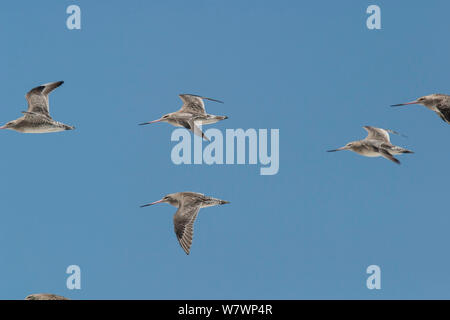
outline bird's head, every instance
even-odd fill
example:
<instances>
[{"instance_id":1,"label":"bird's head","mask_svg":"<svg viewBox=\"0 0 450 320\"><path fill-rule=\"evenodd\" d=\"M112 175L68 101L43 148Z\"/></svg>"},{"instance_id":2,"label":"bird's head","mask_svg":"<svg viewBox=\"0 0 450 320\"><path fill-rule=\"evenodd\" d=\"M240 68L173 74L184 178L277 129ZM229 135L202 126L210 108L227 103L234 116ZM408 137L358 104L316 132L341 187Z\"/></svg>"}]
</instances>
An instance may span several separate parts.
<instances>
[{"instance_id":1,"label":"bird's head","mask_svg":"<svg viewBox=\"0 0 450 320\"><path fill-rule=\"evenodd\" d=\"M333 152L345 150L352 150L357 144L357 142L350 142L348 143L344 146L340 148L331 150L326 151L328 152Z\"/></svg>"},{"instance_id":2,"label":"bird's head","mask_svg":"<svg viewBox=\"0 0 450 320\"><path fill-rule=\"evenodd\" d=\"M161 199L157 201L147 204L141 206L141 207L145 207L160 203L166 203L170 204L174 206L178 206L180 198L179 200L178 192L173 194L169 194L165 196Z\"/></svg>"},{"instance_id":3,"label":"bird's head","mask_svg":"<svg viewBox=\"0 0 450 320\"><path fill-rule=\"evenodd\" d=\"M423 96L414 101L409 102L405 103L397 104L391 106L394 107L409 105L418 104L419 104L423 105L427 107L431 107L437 104L441 101L442 97L442 95L438 94L430 94L432 95Z\"/></svg>"},{"instance_id":4,"label":"bird's head","mask_svg":"<svg viewBox=\"0 0 450 320\"><path fill-rule=\"evenodd\" d=\"M434 94L430 95L429 95L421 97L416 100L418 104L421 104L427 107L431 107L438 103L440 99L439 99L438 95Z\"/></svg>"},{"instance_id":5,"label":"bird's head","mask_svg":"<svg viewBox=\"0 0 450 320\"><path fill-rule=\"evenodd\" d=\"M148 122L145 122L138 125L146 125L159 122L165 122L169 121L172 114L170 113L171 114L167 114L163 116L159 119Z\"/></svg>"}]
</instances>

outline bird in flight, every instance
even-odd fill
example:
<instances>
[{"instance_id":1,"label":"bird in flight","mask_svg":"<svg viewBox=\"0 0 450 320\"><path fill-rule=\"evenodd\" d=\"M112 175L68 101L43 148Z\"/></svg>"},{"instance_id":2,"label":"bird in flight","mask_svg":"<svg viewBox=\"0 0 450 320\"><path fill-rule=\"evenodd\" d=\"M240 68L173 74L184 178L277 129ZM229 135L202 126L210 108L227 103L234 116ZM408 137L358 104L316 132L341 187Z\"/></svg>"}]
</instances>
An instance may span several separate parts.
<instances>
[{"instance_id":1,"label":"bird in flight","mask_svg":"<svg viewBox=\"0 0 450 320\"><path fill-rule=\"evenodd\" d=\"M55 132L74 129L74 127L56 121L50 116L49 109L49 99L48 95L55 89L64 83L63 81L59 81L41 85L32 89L25 95L28 102L28 110L21 112L25 115L17 119L9 122L4 125L0 129L9 129L24 133L44 133Z\"/></svg>"},{"instance_id":2,"label":"bird in flight","mask_svg":"<svg viewBox=\"0 0 450 320\"><path fill-rule=\"evenodd\" d=\"M205 109L204 100L208 100L220 103L224 103L222 101L191 94L180 94L179 96L183 102L181 109L175 112L164 115L160 119L148 122L142 123L139 125L145 125L158 122L165 122L178 127L183 127L191 131L195 134L209 141L208 137L206 137L199 126L206 124L212 124L228 118L227 116L220 116L207 114Z\"/></svg>"},{"instance_id":3,"label":"bird in flight","mask_svg":"<svg viewBox=\"0 0 450 320\"><path fill-rule=\"evenodd\" d=\"M440 94L432 94L430 95L421 97L414 101L406 103L392 105L392 107L395 107L416 104L421 104L433 111L444 121L450 125L450 95Z\"/></svg>"},{"instance_id":4,"label":"bird in flight","mask_svg":"<svg viewBox=\"0 0 450 320\"><path fill-rule=\"evenodd\" d=\"M369 133L366 138L359 141L355 141L348 143L343 147L336 149L327 151L330 152L334 152L344 150L350 150L364 156L369 157L383 157L396 163L400 165L400 161L393 156L398 154L413 153L412 151L391 144L390 139L389 133L397 134L399 133L391 130L389 130L367 126L362 127Z\"/></svg>"},{"instance_id":5,"label":"bird in flight","mask_svg":"<svg viewBox=\"0 0 450 320\"><path fill-rule=\"evenodd\" d=\"M53 294L43 293L39 293L41 294L33 294L29 295L24 299L27 300L71 300L65 297Z\"/></svg>"},{"instance_id":6,"label":"bird in flight","mask_svg":"<svg viewBox=\"0 0 450 320\"><path fill-rule=\"evenodd\" d=\"M165 196L160 200L155 202L143 205L140 207L145 207L160 203L167 203L178 208L178 209L174 215L173 220L175 233L181 246L187 255L189 255L193 237L193 229L194 223L200 209L207 207L226 204L230 202L206 196L202 194L193 192L179 192L177 193L169 194Z\"/></svg>"}]
</instances>

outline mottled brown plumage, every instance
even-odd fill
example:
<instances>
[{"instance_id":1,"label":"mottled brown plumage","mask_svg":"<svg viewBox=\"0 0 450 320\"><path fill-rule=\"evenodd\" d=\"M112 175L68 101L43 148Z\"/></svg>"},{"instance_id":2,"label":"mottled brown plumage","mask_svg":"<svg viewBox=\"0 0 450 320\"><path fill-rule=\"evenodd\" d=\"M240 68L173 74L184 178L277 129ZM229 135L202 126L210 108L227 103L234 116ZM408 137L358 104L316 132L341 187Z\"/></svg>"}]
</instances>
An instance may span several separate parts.
<instances>
[{"instance_id":1,"label":"mottled brown plumage","mask_svg":"<svg viewBox=\"0 0 450 320\"><path fill-rule=\"evenodd\" d=\"M28 102L28 110L21 112L25 115L0 127L0 129L8 129L23 133L45 133L62 131L67 130L73 130L74 126L69 126L54 120L50 115L49 108L49 99L48 95L55 89L64 83L63 81L48 83L34 88L25 95Z\"/></svg>"},{"instance_id":2,"label":"mottled brown plumage","mask_svg":"<svg viewBox=\"0 0 450 320\"><path fill-rule=\"evenodd\" d=\"M392 107L395 107L416 104L421 104L433 111L444 121L450 125L450 96L445 94L433 94L419 98L415 101L400 104L392 105Z\"/></svg>"},{"instance_id":3,"label":"mottled brown plumage","mask_svg":"<svg viewBox=\"0 0 450 320\"><path fill-rule=\"evenodd\" d=\"M29 295L24 299L27 300L71 300L65 297L53 294L44 293L40 293L38 294L33 294Z\"/></svg>"},{"instance_id":4,"label":"mottled brown plumage","mask_svg":"<svg viewBox=\"0 0 450 320\"><path fill-rule=\"evenodd\" d=\"M160 203L168 203L178 208L173 218L174 227L175 233L180 244L186 254L189 254L193 238L193 225L200 209L201 208L229 203L230 202L206 196L202 194L193 192L179 192L177 193L169 194L162 198L161 200L141 206L141 207L145 207Z\"/></svg>"},{"instance_id":5,"label":"mottled brown plumage","mask_svg":"<svg viewBox=\"0 0 450 320\"><path fill-rule=\"evenodd\" d=\"M369 157L377 157L381 156L398 164L401 162L393 156L397 154L412 153L414 152L391 144L389 134L390 133L398 134L397 132L390 130L368 126L362 127L368 132L368 136L365 139L351 142L340 148L327 151L330 152L334 152L344 150L350 150L364 156Z\"/></svg>"},{"instance_id":6,"label":"mottled brown plumage","mask_svg":"<svg viewBox=\"0 0 450 320\"><path fill-rule=\"evenodd\" d=\"M164 115L160 119L148 122L142 123L139 125L145 125L158 122L165 122L178 127L183 127L191 131L195 134L209 141L199 126L206 124L212 124L228 118L227 116L219 116L207 114L205 108L203 99L223 103L222 101L190 94L180 94L179 96L183 102L182 107L178 111Z\"/></svg>"}]
</instances>

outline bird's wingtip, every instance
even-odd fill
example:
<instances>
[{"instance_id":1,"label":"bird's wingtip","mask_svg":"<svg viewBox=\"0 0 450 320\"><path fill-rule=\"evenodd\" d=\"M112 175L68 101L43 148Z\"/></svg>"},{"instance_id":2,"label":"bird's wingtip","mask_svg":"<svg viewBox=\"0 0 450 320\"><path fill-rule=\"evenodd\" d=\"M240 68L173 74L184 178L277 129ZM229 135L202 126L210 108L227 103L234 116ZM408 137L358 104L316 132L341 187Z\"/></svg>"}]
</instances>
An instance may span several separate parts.
<instances>
[{"instance_id":1,"label":"bird's wingtip","mask_svg":"<svg viewBox=\"0 0 450 320\"><path fill-rule=\"evenodd\" d=\"M219 103L225 104L224 103L224 102L220 100L215 99L206 97L202 97L200 98L212 101Z\"/></svg>"},{"instance_id":2,"label":"bird's wingtip","mask_svg":"<svg viewBox=\"0 0 450 320\"><path fill-rule=\"evenodd\" d=\"M47 86L52 85L56 88L62 85L63 83L64 85L64 81L57 81L55 82L46 84L43 86Z\"/></svg>"}]
</instances>

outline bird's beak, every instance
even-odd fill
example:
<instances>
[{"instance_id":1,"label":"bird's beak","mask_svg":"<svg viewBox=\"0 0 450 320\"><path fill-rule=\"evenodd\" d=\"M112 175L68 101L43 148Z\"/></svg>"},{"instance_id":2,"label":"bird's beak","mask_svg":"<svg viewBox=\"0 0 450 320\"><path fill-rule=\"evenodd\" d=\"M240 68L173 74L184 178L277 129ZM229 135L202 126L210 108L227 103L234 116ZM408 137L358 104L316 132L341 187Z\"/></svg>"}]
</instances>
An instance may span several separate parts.
<instances>
[{"instance_id":1,"label":"bird's beak","mask_svg":"<svg viewBox=\"0 0 450 320\"><path fill-rule=\"evenodd\" d=\"M157 120L156 120L148 122L141 123L138 125L145 125L154 123L163 121L163 119L159 119Z\"/></svg>"},{"instance_id":2,"label":"bird's beak","mask_svg":"<svg viewBox=\"0 0 450 320\"><path fill-rule=\"evenodd\" d=\"M1 128L0 126L0 129L7 129L6 126L2 126Z\"/></svg>"},{"instance_id":3,"label":"bird's beak","mask_svg":"<svg viewBox=\"0 0 450 320\"><path fill-rule=\"evenodd\" d=\"M331 150L326 151L328 152L333 152L340 151L348 149L348 148L349 147L345 146L337 149Z\"/></svg>"},{"instance_id":4,"label":"bird's beak","mask_svg":"<svg viewBox=\"0 0 450 320\"><path fill-rule=\"evenodd\" d=\"M406 105L418 104L418 101L413 101L411 102L406 103L391 105L391 107L405 106Z\"/></svg>"},{"instance_id":5,"label":"bird's beak","mask_svg":"<svg viewBox=\"0 0 450 320\"><path fill-rule=\"evenodd\" d=\"M163 201L163 199L156 201L155 202L143 205L139 206L142 207L140 208L150 206L155 204L162 203Z\"/></svg>"}]
</instances>

